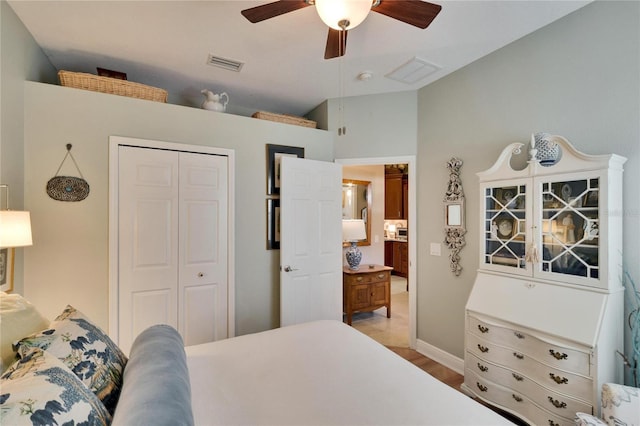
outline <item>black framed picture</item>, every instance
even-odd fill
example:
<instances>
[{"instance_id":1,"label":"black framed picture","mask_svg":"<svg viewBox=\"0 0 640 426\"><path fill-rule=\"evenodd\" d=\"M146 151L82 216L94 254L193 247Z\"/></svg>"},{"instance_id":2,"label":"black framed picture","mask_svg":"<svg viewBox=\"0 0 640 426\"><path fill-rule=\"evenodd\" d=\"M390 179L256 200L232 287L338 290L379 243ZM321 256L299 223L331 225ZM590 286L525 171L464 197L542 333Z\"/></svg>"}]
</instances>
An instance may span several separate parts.
<instances>
[{"instance_id":1,"label":"black framed picture","mask_svg":"<svg viewBox=\"0 0 640 426\"><path fill-rule=\"evenodd\" d=\"M13 290L14 282L14 258L15 248L4 248L0 250L0 290L8 293Z\"/></svg>"},{"instance_id":2,"label":"black framed picture","mask_svg":"<svg viewBox=\"0 0 640 426\"><path fill-rule=\"evenodd\" d=\"M281 159L286 156L304 158L304 148L300 147L286 146L267 144L267 194L272 195L280 194L280 171Z\"/></svg>"},{"instance_id":3,"label":"black framed picture","mask_svg":"<svg viewBox=\"0 0 640 426\"><path fill-rule=\"evenodd\" d=\"M280 249L280 199L267 199L267 249Z\"/></svg>"}]
</instances>

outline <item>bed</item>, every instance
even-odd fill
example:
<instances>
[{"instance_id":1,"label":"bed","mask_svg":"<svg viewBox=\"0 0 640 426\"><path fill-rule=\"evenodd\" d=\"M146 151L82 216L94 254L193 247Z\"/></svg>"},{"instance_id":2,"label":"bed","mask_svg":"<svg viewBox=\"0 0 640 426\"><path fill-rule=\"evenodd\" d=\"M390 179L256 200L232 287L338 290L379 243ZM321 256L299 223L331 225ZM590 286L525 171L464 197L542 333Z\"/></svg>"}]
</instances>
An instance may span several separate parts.
<instances>
[{"instance_id":1,"label":"bed","mask_svg":"<svg viewBox=\"0 0 640 426\"><path fill-rule=\"evenodd\" d=\"M510 424L506 419L460 392L449 387L360 332L338 321L318 321L187 347L176 329L168 325L152 325L135 338L127 357L95 323L71 305L52 321L45 320L30 303L20 296L0 293L0 341L2 348L0 387L0 415L3 423L14 425L69 424L110 426L321 425L490 425Z\"/></svg>"},{"instance_id":2,"label":"bed","mask_svg":"<svg viewBox=\"0 0 640 426\"><path fill-rule=\"evenodd\" d=\"M511 424L506 419L458 391L454 390L355 329L336 321L317 321L185 348L191 386L193 413L196 425L488 425Z\"/></svg>"}]
</instances>

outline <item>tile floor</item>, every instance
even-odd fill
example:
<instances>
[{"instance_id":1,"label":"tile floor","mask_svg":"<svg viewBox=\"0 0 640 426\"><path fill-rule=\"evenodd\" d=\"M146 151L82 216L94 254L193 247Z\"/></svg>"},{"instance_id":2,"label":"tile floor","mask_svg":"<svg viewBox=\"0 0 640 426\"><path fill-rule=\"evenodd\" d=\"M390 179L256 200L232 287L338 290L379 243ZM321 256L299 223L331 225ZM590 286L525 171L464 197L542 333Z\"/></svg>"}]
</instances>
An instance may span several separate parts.
<instances>
[{"instance_id":1,"label":"tile floor","mask_svg":"<svg viewBox=\"0 0 640 426\"><path fill-rule=\"evenodd\" d=\"M406 290L406 279L393 275L391 277L391 318L387 318L386 308L381 308L375 311L358 313L354 314L352 318L352 326L358 330L384 345L405 348L409 347L408 293Z\"/></svg>"}]
</instances>

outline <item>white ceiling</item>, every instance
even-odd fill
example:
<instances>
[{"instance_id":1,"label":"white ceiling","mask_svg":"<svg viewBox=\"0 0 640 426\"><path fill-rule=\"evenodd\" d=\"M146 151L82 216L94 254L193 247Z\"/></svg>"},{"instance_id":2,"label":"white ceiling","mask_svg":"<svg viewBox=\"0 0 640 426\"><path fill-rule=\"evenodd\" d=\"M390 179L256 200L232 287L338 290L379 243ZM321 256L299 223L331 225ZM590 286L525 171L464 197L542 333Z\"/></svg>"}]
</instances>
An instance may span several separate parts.
<instances>
[{"instance_id":1,"label":"white ceiling","mask_svg":"<svg viewBox=\"0 0 640 426\"><path fill-rule=\"evenodd\" d=\"M199 106L203 99L200 90L206 88L214 92L227 92L230 98L228 112L245 113L259 110L303 115L328 98L394 92L418 89L585 5L590 1L553 1L531 0L505 1L433 1L443 7L429 28L422 30L377 13L371 13L363 24L349 32L346 55L342 59L323 60L327 30L312 6L252 25L240 14L241 10L270 2L249 0L179 1L69 1L51 0L41 1L7 0L10 5L57 69L96 73L96 66L126 72L129 80L167 89L170 103ZM414 57L418 57L439 67L438 71L412 85L396 82L384 76ZM239 73L205 65L209 54L246 63ZM366 82L355 78L361 71L369 71L374 75Z\"/></svg>"}]
</instances>

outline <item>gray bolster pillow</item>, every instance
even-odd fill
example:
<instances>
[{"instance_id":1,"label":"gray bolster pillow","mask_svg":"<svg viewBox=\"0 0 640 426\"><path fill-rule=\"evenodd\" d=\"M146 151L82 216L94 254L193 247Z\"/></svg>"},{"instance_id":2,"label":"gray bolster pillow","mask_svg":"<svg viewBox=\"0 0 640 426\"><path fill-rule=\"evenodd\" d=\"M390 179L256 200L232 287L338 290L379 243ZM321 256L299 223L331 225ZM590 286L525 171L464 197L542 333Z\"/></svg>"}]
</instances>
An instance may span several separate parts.
<instances>
[{"instance_id":1,"label":"gray bolster pillow","mask_svg":"<svg viewBox=\"0 0 640 426\"><path fill-rule=\"evenodd\" d=\"M113 418L112 425L135 426L139 425L170 426L182 425L189 426L194 424L191 402L189 375L183 341L178 332L168 325L155 325L143 331L135 340L131 348L129 359L123 374L123 386Z\"/></svg>"}]
</instances>

